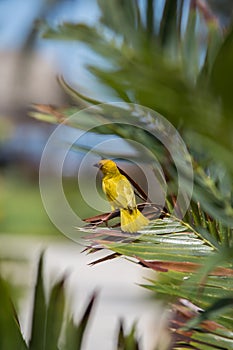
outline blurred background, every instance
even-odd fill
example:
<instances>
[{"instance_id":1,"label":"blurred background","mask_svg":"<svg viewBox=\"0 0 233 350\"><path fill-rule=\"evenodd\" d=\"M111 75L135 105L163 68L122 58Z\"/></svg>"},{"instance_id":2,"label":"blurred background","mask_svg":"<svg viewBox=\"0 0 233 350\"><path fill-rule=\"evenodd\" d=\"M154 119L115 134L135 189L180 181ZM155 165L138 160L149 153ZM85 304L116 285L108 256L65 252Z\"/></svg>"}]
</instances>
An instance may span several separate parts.
<instances>
[{"instance_id":1,"label":"blurred background","mask_svg":"<svg viewBox=\"0 0 233 350\"><path fill-rule=\"evenodd\" d=\"M1 119L0 136L1 195L1 202L5 203L1 207L0 231L5 233L42 234L54 234L58 233L49 220L42 206L38 186L38 172L41 154L49 136L55 127L35 121L27 116L31 103L58 105L63 105L70 102L67 96L59 86L56 79L57 74L76 75L77 80L85 80L85 74L82 69L80 50L73 44L50 42L41 39L37 29L37 21L47 20L52 24L70 20L75 21L93 21L97 14L97 7L94 1L23 1L1 1L0 6L1 27L0 32L0 72L1 76L0 91L0 115Z\"/></svg>"},{"instance_id":2,"label":"blurred background","mask_svg":"<svg viewBox=\"0 0 233 350\"><path fill-rule=\"evenodd\" d=\"M25 311L21 313L24 332L27 336L27 322L30 312L30 288L33 278L33 266L36 256L42 248L47 248L47 267L46 271L48 280L68 269L72 272L70 293L77 289L78 301L74 301L74 305L82 304L84 299L96 287L100 287L104 290L98 311L109 334L103 346L103 334L100 326L95 322L96 332L86 345L85 349L93 349L93 343L100 345L94 348L111 349L111 341L118 316L128 314L128 322L141 318L147 332L145 344L149 344L154 335L151 324L160 324L158 304L156 311L151 309L152 301L148 300L149 293L133 285L140 280L145 273L126 262L109 262L106 267L87 268L86 264L93 259L79 254L82 248L66 239L51 223L42 205L38 183L38 174L41 155L48 139L55 127L49 124L33 120L27 116L32 103L61 106L72 104L71 100L61 88L57 82L56 76L62 74L75 87L81 86L86 93L91 91L93 98L110 101L113 97L106 94L105 90L84 67L84 63L96 61L97 57L93 56L81 43L45 40L40 37L40 26L45 20L52 27L64 22L69 22L95 24L100 15L97 2L93 0L72 0L68 1L50 0L1 0L0 5L0 169L0 248L1 272L17 286L19 309ZM223 26L228 25L231 17L233 5L231 0L208 0L209 5ZM74 206L79 202L78 193L73 194L74 172L80 159L80 154L75 154L67 171L66 192ZM96 214L87 209L83 211L83 217ZM163 9L163 0L158 2L158 8ZM121 273L122 269L127 272L125 280ZM140 3L144 7L144 0Z\"/></svg>"},{"instance_id":3,"label":"blurred background","mask_svg":"<svg viewBox=\"0 0 233 350\"><path fill-rule=\"evenodd\" d=\"M68 1L44 0L1 0L0 5L0 73L1 77L0 86L0 156L1 178L1 197L0 232L31 234L59 234L50 222L42 207L38 187L38 169L42 152L48 138L55 128L49 124L35 121L28 117L31 103L57 105L66 105L72 102L57 83L56 76L61 73L74 87L82 86L83 91L92 93L93 98L100 98L105 101L116 100L116 98L106 95L103 86L99 86L92 75L85 69L84 63L90 63L97 59L82 43L47 40L40 38L39 24L45 20L52 27L65 22L86 23L94 25L100 16L98 4L95 0L72 0ZM220 1L208 0L209 5L224 27L230 20L233 6L232 2L226 0ZM163 8L163 0L156 5L162 12ZM76 159L81 159L79 154Z\"/></svg>"}]
</instances>

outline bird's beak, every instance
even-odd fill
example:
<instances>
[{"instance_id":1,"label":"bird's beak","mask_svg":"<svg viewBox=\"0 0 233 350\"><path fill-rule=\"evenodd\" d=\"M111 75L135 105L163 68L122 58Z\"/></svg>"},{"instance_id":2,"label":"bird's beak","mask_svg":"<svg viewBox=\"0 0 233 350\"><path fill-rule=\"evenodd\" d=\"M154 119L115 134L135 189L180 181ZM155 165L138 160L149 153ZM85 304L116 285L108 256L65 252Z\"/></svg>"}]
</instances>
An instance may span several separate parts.
<instances>
[{"instance_id":1,"label":"bird's beak","mask_svg":"<svg viewBox=\"0 0 233 350\"><path fill-rule=\"evenodd\" d=\"M99 168L99 164L98 163L94 163L96 164L93 164L93 166Z\"/></svg>"}]
</instances>

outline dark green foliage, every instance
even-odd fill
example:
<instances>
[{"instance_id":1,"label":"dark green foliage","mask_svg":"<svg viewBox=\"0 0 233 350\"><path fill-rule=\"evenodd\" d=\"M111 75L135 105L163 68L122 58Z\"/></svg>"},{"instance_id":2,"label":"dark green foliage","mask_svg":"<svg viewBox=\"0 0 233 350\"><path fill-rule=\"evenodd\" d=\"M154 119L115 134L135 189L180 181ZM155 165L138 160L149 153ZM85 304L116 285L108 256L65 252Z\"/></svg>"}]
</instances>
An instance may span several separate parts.
<instances>
[{"instance_id":1,"label":"dark green foliage","mask_svg":"<svg viewBox=\"0 0 233 350\"><path fill-rule=\"evenodd\" d=\"M138 350L140 349L138 339L137 341L136 332L136 325L133 325L133 326L129 334L125 335L124 331L123 322L120 322L119 333L118 335L117 350Z\"/></svg>"},{"instance_id":2,"label":"dark green foliage","mask_svg":"<svg viewBox=\"0 0 233 350\"><path fill-rule=\"evenodd\" d=\"M20 332L20 328L15 311L10 299L8 292L7 286L5 281L0 277L0 348L8 350L9 349L16 349L23 350L27 349L26 343L24 341Z\"/></svg>"},{"instance_id":3,"label":"dark green foliage","mask_svg":"<svg viewBox=\"0 0 233 350\"><path fill-rule=\"evenodd\" d=\"M222 106L225 114L226 119L231 118L231 112L233 107L232 94L231 95L233 80L233 71L232 67L233 53L233 29L231 28L227 34L223 43L215 60L213 67L210 78L211 84L213 88L214 93L221 99Z\"/></svg>"},{"instance_id":4,"label":"dark green foliage","mask_svg":"<svg viewBox=\"0 0 233 350\"><path fill-rule=\"evenodd\" d=\"M6 350L10 349L25 350L56 350L60 349L71 350L76 350L81 349L82 339L90 317L96 296L93 296L80 320L79 324L75 324L72 317L67 321L64 314L65 297L64 280L59 281L52 287L49 298L48 303L46 301L43 282L43 255L41 255L38 265L37 278L34 293L34 297L32 317L31 337L28 346L23 338L14 308L10 300L9 294L7 290L6 283L0 278L0 305L1 309L0 316L0 348ZM60 339L62 326L66 323L64 335L65 340ZM64 341L66 345L63 347Z\"/></svg>"},{"instance_id":5,"label":"dark green foliage","mask_svg":"<svg viewBox=\"0 0 233 350\"><path fill-rule=\"evenodd\" d=\"M47 308L45 298L42 273L43 263L43 259L41 255L39 262L38 268L36 284L34 294L34 301L33 308L32 321L31 338L29 342L29 349L32 350L43 349L45 345L46 339L45 329L46 327L46 310Z\"/></svg>"},{"instance_id":6,"label":"dark green foliage","mask_svg":"<svg viewBox=\"0 0 233 350\"><path fill-rule=\"evenodd\" d=\"M96 296L95 294L94 294L88 304L79 323L78 327L74 322L72 318L67 322L66 329L65 343L64 350L66 350L81 349L84 333L86 329L89 319L94 303Z\"/></svg>"}]
</instances>

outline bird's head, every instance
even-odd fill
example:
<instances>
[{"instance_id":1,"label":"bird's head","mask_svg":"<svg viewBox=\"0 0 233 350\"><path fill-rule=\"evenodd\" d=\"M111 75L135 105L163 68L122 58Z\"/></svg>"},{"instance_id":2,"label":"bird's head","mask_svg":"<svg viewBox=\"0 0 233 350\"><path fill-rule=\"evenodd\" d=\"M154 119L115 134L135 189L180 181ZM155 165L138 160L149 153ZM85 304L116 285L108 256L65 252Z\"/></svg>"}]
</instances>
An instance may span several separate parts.
<instances>
[{"instance_id":1,"label":"bird's head","mask_svg":"<svg viewBox=\"0 0 233 350\"><path fill-rule=\"evenodd\" d=\"M119 171L115 162L111 160L105 159L100 161L95 165L102 171L102 173L105 175L111 174L113 175L118 174Z\"/></svg>"}]
</instances>

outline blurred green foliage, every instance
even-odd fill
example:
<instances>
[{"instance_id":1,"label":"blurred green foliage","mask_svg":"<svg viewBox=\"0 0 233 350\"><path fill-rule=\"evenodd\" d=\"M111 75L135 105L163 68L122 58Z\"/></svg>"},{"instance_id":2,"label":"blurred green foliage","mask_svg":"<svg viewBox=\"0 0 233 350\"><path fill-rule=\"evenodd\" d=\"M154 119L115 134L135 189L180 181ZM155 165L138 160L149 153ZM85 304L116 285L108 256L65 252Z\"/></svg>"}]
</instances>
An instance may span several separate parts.
<instances>
[{"instance_id":1,"label":"blurred green foliage","mask_svg":"<svg viewBox=\"0 0 233 350\"><path fill-rule=\"evenodd\" d=\"M14 306L8 286L5 280L0 275L0 348L6 350L16 349L21 350L81 350L83 347L83 339L88 335L87 328L93 313L93 308L95 304L97 295L94 293L88 302L78 322L74 321L73 316L74 312L67 309L68 304L66 301L65 277L54 283L49 292L49 296L45 294L43 271L43 253L38 262L34 292L30 329L30 333L29 340L25 340L24 336L21 330L21 326L19 322L17 313ZM130 333L125 336L122 324L121 325L118 337L119 346L116 348L123 350L134 350L139 349L135 334L136 330L134 325Z\"/></svg>"},{"instance_id":2,"label":"blurred green foliage","mask_svg":"<svg viewBox=\"0 0 233 350\"><path fill-rule=\"evenodd\" d=\"M50 235L58 238L61 236L60 232L52 223L49 219L42 202L39 187L37 182L26 179L21 176L13 176L15 175L2 178L1 183L2 189L0 197L0 206L1 210L0 223L0 233L31 235ZM69 203L73 210L79 214L83 218L87 217L93 214L93 210L86 204L78 190L74 191L77 186L76 179L66 177L63 181L64 192Z\"/></svg>"},{"instance_id":3,"label":"blurred green foliage","mask_svg":"<svg viewBox=\"0 0 233 350\"><path fill-rule=\"evenodd\" d=\"M78 324L73 321L73 315L69 313L65 316L65 296L64 279L57 282L52 286L49 297L47 302L45 297L43 274L43 256L41 256L38 265L37 277L34 292L34 296L31 321L31 334L28 343L26 342L22 333L21 333L19 321L12 302L10 298L10 294L7 288L6 282L0 277L0 305L1 309L0 318L0 343L1 349L9 350L11 349L28 350L45 350L60 349L68 350L81 349L82 339L91 313L95 298L95 295L93 295L86 308ZM61 336L62 328L65 323L65 330Z\"/></svg>"},{"instance_id":4,"label":"blurred green foliage","mask_svg":"<svg viewBox=\"0 0 233 350\"><path fill-rule=\"evenodd\" d=\"M21 177L14 177L10 176L3 179L2 180L3 191L1 191L1 209L0 232L4 233L25 234L58 234L58 232L50 222L44 209L41 200L39 188L32 182Z\"/></svg>"}]
</instances>

